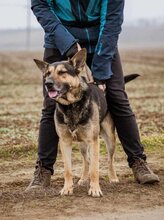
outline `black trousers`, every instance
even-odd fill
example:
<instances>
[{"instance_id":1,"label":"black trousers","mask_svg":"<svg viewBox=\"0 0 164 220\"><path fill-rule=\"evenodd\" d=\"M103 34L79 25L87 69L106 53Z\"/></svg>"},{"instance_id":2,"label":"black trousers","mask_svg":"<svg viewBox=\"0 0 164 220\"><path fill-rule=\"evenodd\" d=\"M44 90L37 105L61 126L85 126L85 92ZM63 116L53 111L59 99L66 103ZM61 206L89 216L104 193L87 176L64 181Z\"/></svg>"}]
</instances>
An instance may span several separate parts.
<instances>
[{"instance_id":1,"label":"black trousers","mask_svg":"<svg viewBox=\"0 0 164 220\"><path fill-rule=\"evenodd\" d=\"M113 74L106 84L106 96L109 110L113 118L116 128L118 135L124 150L127 155L127 159L130 167L131 167L135 159L140 158L146 160L146 156L143 152L143 147L141 143L135 117L130 106L128 98L125 89L122 67L118 50L113 59L112 64L112 68ZM42 111L42 117L40 123L39 135L38 152L38 158L37 163L41 163L44 168L50 169L53 175L53 166L56 160L58 148L58 143L59 139L56 132L54 122L54 113L56 104L54 100L50 99L45 89L44 82L43 83L44 107ZM45 49L44 56L44 61L51 63L62 60L66 60L66 57L60 55L59 51L55 49ZM87 63L90 68L92 60L93 55L88 53L87 58Z\"/></svg>"}]
</instances>

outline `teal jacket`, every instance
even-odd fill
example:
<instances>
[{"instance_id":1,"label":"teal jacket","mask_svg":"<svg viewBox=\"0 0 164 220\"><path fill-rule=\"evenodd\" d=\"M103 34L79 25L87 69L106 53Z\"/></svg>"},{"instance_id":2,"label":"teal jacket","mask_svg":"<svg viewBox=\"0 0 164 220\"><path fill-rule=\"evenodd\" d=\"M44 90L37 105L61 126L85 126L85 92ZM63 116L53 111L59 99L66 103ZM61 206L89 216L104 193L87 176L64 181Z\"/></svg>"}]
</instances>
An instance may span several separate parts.
<instances>
[{"instance_id":1,"label":"teal jacket","mask_svg":"<svg viewBox=\"0 0 164 220\"><path fill-rule=\"evenodd\" d=\"M78 42L83 47L87 48L88 53L94 53L92 64L92 72L95 79L101 80L105 80L110 78L112 74L111 66L111 62L116 50L117 46L118 38L121 31L121 27L123 20L123 16L124 0L31 0L31 7L38 21L44 29L45 33L45 41L44 48L57 48L62 55L66 53L72 45Z\"/></svg>"}]
</instances>

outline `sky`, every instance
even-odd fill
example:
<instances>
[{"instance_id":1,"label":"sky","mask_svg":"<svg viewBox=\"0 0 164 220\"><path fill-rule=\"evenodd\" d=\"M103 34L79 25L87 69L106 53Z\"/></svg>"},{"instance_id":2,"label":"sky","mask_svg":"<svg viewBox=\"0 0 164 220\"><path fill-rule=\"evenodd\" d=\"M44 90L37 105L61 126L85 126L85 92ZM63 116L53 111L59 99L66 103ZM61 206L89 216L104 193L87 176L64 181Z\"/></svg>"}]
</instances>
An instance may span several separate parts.
<instances>
[{"instance_id":1,"label":"sky","mask_svg":"<svg viewBox=\"0 0 164 220\"><path fill-rule=\"evenodd\" d=\"M161 20L161 18L164 22L164 0L125 0L124 25L125 24L129 24L129 23L133 24L136 20L141 19L146 19L150 20L154 19ZM10 29L25 28L27 24L27 9L26 4L30 5L31 0L0 0L0 29ZM31 15L31 22L30 22L32 27L39 27L39 25L34 16L30 11Z\"/></svg>"}]
</instances>

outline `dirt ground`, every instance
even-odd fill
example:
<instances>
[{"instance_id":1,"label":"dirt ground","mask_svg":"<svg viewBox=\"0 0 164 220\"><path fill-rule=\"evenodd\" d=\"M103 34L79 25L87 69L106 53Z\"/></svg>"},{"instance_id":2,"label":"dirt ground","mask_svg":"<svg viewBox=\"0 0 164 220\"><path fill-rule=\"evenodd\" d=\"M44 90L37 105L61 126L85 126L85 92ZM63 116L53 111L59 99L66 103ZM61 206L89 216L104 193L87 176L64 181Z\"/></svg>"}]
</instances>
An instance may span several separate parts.
<instances>
[{"instance_id":1,"label":"dirt ground","mask_svg":"<svg viewBox=\"0 0 164 220\"><path fill-rule=\"evenodd\" d=\"M82 162L82 158L76 145L74 146L73 155L74 191L74 196L64 197L59 196L59 192L63 185L63 164L60 151L55 166L55 173L52 177L52 183L51 188L44 192L25 193L25 190L29 183L32 177L37 156L37 141L39 122L42 105L42 76L33 63L32 58L42 58L42 53L34 52L11 52L0 53L0 160L0 219L5 220L34 220L38 219L47 220L65 220L69 219L76 220L90 220L94 219L107 220L126 220L130 219L139 220L164 220L164 122L164 50L152 51L141 50L135 51L130 51L121 51L121 55L125 74L132 73L140 73L141 77L130 83L126 87L127 92L138 122L142 141L148 158L148 163L155 173L158 174L161 180L159 184L149 185L140 185L134 181L132 173L127 164L126 157L117 139L116 168L120 182L117 184L110 184L107 174L107 157L105 147L101 142L100 172L100 183L104 196L100 198L92 198L87 195L88 185L81 187L77 186L77 182L80 176Z\"/></svg>"}]
</instances>

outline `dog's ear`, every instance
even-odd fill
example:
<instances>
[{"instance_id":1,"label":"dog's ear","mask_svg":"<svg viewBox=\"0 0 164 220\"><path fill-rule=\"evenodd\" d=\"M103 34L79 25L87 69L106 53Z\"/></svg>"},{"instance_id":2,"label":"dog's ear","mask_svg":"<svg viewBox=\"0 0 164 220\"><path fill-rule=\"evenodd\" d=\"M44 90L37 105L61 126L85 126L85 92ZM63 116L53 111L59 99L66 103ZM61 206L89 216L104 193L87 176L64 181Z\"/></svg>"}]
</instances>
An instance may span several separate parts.
<instances>
[{"instance_id":1,"label":"dog's ear","mask_svg":"<svg viewBox=\"0 0 164 220\"><path fill-rule=\"evenodd\" d=\"M79 70L85 66L86 62L87 54L87 50L84 48L82 49L75 54L70 60L71 64L78 70Z\"/></svg>"},{"instance_id":2,"label":"dog's ear","mask_svg":"<svg viewBox=\"0 0 164 220\"><path fill-rule=\"evenodd\" d=\"M38 67L42 72L44 75L47 71L49 66L49 64L45 62L40 60L34 59L34 61Z\"/></svg>"}]
</instances>

